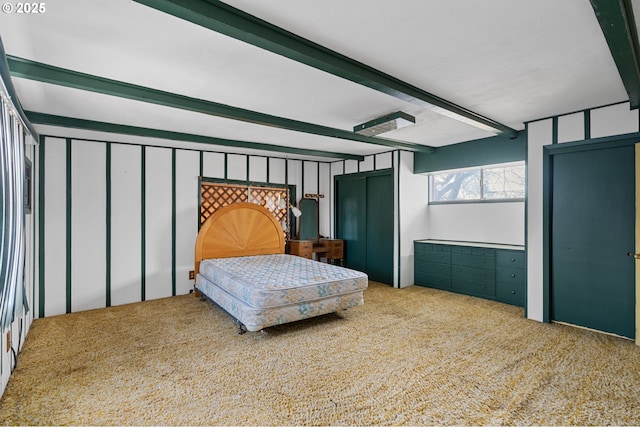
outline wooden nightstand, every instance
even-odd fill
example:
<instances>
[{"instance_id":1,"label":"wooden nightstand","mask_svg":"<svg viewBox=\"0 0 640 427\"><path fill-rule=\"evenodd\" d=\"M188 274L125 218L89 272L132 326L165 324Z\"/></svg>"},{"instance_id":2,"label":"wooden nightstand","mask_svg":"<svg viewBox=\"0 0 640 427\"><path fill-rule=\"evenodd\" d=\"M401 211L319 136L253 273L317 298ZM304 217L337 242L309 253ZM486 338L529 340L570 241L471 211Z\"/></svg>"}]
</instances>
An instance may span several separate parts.
<instances>
[{"instance_id":1,"label":"wooden nightstand","mask_svg":"<svg viewBox=\"0 0 640 427\"><path fill-rule=\"evenodd\" d=\"M287 251L289 254L298 256L309 259L312 259L313 249L313 242L310 240L289 240L287 247Z\"/></svg>"},{"instance_id":2,"label":"wooden nightstand","mask_svg":"<svg viewBox=\"0 0 640 427\"><path fill-rule=\"evenodd\" d=\"M326 257L328 263L338 263L341 265L343 264L344 252L344 241L341 239L319 239L319 243L323 246L327 248L326 252L322 256Z\"/></svg>"}]
</instances>

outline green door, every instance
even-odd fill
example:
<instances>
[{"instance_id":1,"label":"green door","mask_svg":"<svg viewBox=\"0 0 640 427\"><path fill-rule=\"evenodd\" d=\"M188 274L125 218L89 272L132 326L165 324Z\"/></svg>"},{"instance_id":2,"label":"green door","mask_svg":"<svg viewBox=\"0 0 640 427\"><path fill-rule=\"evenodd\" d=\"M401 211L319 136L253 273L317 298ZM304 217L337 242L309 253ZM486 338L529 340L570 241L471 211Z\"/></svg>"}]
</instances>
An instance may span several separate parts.
<instances>
[{"instance_id":1,"label":"green door","mask_svg":"<svg viewBox=\"0 0 640 427\"><path fill-rule=\"evenodd\" d=\"M366 272L371 280L393 285L393 235L394 231L393 212L393 176L390 170L384 172L372 172L341 176L337 177L335 182L336 194L336 237L345 240L345 266L361 271Z\"/></svg>"},{"instance_id":2,"label":"green door","mask_svg":"<svg viewBox=\"0 0 640 427\"><path fill-rule=\"evenodd\" d=\"M367 273L370 279L376 281L387 284L393 284L393 239L394 235L393 188L393 175L372 176L367 178L367 215L366 219L367 251Z\"/></svg>"},{"instance_id":3,"label":"green door","mask_svg":"<svg viewBox=\"0 0 640 427\"><path fill-rule=\"evenodd\" d=\"M551 319L631 338L635 338L635 270L634 259L626 254L635 250L635 166L633 145L620 147L568 153L554 154L552 162L551 255L550 313Z\"/></svg>"},{"instance_id":4,"label":"green door","mask_svg":"<svg viewBox=\"0 0 640 427\"><path fill-rule=\"evenodd\" d=\"M336 180L335 188L336 194L336 237L344 240L344 248L345 266L359 271L366 272L367 265L366 214L366 177L351 177L350 178Z\"/></svg>"}]
</instances>

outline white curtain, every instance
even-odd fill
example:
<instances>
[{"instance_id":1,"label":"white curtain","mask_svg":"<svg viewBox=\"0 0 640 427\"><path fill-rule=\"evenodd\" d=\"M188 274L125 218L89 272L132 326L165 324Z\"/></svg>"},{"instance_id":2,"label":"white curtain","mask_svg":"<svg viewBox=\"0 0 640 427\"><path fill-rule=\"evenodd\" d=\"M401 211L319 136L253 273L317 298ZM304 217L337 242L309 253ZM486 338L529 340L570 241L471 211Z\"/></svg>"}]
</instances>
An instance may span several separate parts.
<instances>
[{"instance_id":1,"label":"white curtain","mask_svg":"<svg viewBox=\"0 0 640 427\"><path fill-rule=\"evenodd\" d=\"M2 331L8 328L16 317L20 317L28 309L24 287L25 238L24 192L25 176L24 130L20 121L11 113L14 109L1 91L2 100L1 104L0 139L0 201L1 205L0 230L0 327Z\"/></svg>"}]
</instances>

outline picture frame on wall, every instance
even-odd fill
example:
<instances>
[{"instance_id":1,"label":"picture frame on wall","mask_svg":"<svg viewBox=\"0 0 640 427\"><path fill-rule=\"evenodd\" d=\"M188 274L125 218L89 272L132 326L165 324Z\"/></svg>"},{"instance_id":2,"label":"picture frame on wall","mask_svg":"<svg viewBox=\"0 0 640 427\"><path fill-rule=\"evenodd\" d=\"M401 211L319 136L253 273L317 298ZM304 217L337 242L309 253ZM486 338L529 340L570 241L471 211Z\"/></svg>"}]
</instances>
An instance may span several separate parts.
<instances>
[{"instance_id":1,"label":"picture frame on wall","mask_svg":"<svg viewBox=\"0 0 640 427\"><path fill-rule=\"evenodd\" d=\"M31 160L25 157L25 168L24 191L24 206L25 214L31 214L32 206L32 190L31 192L32 186L32 164Z\"/></svg>"}]
</instances>

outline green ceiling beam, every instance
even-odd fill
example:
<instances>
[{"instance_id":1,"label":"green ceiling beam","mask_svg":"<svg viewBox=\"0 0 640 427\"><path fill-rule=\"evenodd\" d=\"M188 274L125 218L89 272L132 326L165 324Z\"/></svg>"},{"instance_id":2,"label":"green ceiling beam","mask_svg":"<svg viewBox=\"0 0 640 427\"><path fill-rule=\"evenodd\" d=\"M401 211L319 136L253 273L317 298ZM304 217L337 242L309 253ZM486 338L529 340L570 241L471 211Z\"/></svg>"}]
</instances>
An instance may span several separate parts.
<instances>
[{"instance_id":1,"label":"green ceiling beam","mask_svg":"<svg viewBox=\"0 0 640 427\"><path fill-rule=\"evenodd\" d=\"M24 112L12 82L10 71L2 41L0 37L0 77L8 93L7 94L10 98L18 113L23 122L31 134L34 140L39 141L39 136L27 118Z\"/></svg>"},{"instance_id":2,"label":"green ceiling beam","mask_svg":"<svg viewBox=\"0 0 640 427\"><path fill-rule=\"evenodd\" d=\"M295 131L329 137L385 146L393 148L419 152L431 152L434 148L419 144L376 137L364 136L353 132L261 113L201 99L194 98L137 85L78 72L9 55L7 59L12 76L125 98L236 120Z\"/></svg>"},{"instance_id":3,"label":"green ceiling beam","mask_svg":"<svg viewBox=\"0 0 640 427\"><path fill-rule=\"evenodd\" d=\"M248 43L370 88L426 108L438 107L446 111L445 115L453 117L472 125L499 134L506 134L512 137L517 136L517 131L503 124L469 110L380 71L294 34L217 0L134 0L137 2L228 36Z\"/></svg>"},{"instance_id":4,"label":"green ceiling beam","mask_svg":"<svg viewBox=\"0 0 640 427\"><path fill-rule=\"evenodd\" d=\"M640 107L640 65L639 61L640 55L637 32L633 10L630 0L591 0L591 4L604 35L630 100L631 108L635 109Z\"/></svg>"},{"instance_id":5,"label":"green ceiling beam","mask_svg":"<svg viewBox=\"0 0 640 427\"><path fill-rule=\"evenodd\" d=\"M156 138L169 140L200 143L219 146L244 148L268 151L338 159L364 160L363 156L292 147L226 139L148 128L102 122L47 114L37 112L27 111L26 115L31 123L45 125L103 132Z\"/></svg>"}]
</instances>

